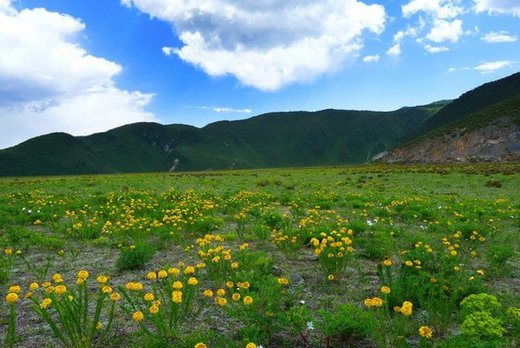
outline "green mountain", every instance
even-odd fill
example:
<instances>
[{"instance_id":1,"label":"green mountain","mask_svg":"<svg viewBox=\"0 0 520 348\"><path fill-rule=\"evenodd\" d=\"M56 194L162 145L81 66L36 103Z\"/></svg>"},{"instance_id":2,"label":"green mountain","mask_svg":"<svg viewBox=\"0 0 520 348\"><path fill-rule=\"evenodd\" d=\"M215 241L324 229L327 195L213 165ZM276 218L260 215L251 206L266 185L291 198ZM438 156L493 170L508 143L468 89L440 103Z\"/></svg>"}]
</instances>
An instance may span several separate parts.
<instances>
[{"instance_id":1,"label":"green mountain","mask_svg":"<svg viewBox=\"0 0 520 348\"><path fill-rule=\"evenodd\" d=\"M365 162L378 152L389 149L440 108L443 104L437 104L403 109L392 112L326 110L315 112L270 113L245 120L217 122L201 128L184 125L162 125L154 123L135 123L86 137L74 137L60 132L31 139L16 146L0 151L0 176L101 173L167 171L177 158L179 162L177 170L193 170L295 166L328 165Z\"/></svg>"},{"instance_id":2,"label":"green mountain","mask_svg":"<svg viewBox=\"0 0 520 348\"><path fill-rule=\"evenodd\" d=\"M216 122L201 128L184 125L162 125L154 123L135 123L86 137L74 137L60 132L34 138L11 148L0 150L0 176L71 174L168 171L175 162L179 171L217 169L333 165L367 162L381 152L404 148L408 145L450 132L450 127L461 128L486 126L499 118L510 123L517 121L520 96L520 72L506 78L488 83L462 95L454 101L442 101L423 106L407 107L391 112L324 110L316 112L298 112L270 113L244 120Z\"/></svg>"}]
</instances>

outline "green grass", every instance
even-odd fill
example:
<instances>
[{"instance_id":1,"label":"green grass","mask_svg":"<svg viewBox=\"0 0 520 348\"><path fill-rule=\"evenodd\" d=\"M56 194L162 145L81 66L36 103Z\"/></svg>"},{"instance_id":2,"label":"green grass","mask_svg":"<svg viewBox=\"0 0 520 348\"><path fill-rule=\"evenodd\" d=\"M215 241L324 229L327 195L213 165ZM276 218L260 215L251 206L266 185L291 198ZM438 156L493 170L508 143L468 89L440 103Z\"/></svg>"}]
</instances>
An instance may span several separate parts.
<instances>
[{"instance_id":1,"label":"green grass","mask_svg":"<svg viewBox=\"0 0 520 348\"><path fill-rule=\"evenodd\" d=\"M488 347L519 344L518 332L505 314L509 307L520 307L520 297L515 289L520 275L520 199L520 164L499 164L390 166L386 165L203 172L10 178L0 179L0 210L1 282L5 295L15 283L23 287L20 297L26 294L30 282L50 280L53 274L60 273L71 292L75 285L77 271L84 268L90 272L89 288L95 295L97 274L108 275L114 292L124 289L128 282L141 282L145 289L138 293L131 292L118 303L111 332L103 337L103 346L171 345L187 347L203 341L209 346L245 347L248 342L270 346L338 346L362 343L397 346L420 341L418 327L427 326L433 329L433 342L440 346L454 346L465 341ZM467 295L484 292L495 296L502 306L491 314L507 329L503 337L457 336L464 321L460 311L460 301ZM46 325L34 315L28 299L22 299L16 304L17 322L16 333L21 346L30 346L43 341L58 344L49 329L35 330ZM153 292L173 314L177 305L171 302L172 282L183 281L184 299L189 306L179 309L183 319L167 330L148 311L149 303L142 299L145 292ZM346 266L332 267L323 254L317 257L313 239L335 238L338 234L350 236L353 250L341 252L348 255ZM226 289L227 304L224 308L202 295L206 288L216 293L219 288ZM1 301L0 340L5 340L9 311L6 301ZM149 272L167 271L178 267L180 274L175 276L173 270L161 283L147 279ZM391 309L406 301L413 302L413 314L408 317ZM363 300L379 296L385 301L382 307L366 308ZM144 312L144 328L131 320L138 307ZM199 280L192 293L187 290L190 276ZM194 267L194 273L184 273L188 265L195 266L203 262L205 267ZM326 252L339 252L339 247L329 243ZM41 288L33 292L38 300L46 295ZM381 286L391 287L391 294L380 293ZM241 301L251 295L252 304L246 305ZM232 293L240 294L240 301L232 301ZM289 279L287 287L280 278ZM458 252L450 256L451 247ZM486 184L492 180L501 185Z\"/></svg>"}]
</instances>

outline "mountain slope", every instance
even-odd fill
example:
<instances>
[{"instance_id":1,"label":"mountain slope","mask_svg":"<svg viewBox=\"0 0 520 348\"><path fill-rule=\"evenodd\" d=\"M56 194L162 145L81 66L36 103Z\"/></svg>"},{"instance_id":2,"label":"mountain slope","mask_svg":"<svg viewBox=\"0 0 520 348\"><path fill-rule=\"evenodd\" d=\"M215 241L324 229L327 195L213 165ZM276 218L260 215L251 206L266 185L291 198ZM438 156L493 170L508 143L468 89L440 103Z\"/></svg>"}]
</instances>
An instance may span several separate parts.
<instances>
[{"instance_id":1,"label":"mountain slope","mask_svg":"<svg viewBox=\"0 0 520 348\"><path fill-rule=\"evenodd\" d=\"M426 163L463 162L502 161L520 161L520 94L499 103L493 105L456 121L435 129L417 138L413 141L392 151L378 160L382 162L391 163Z\"/></svg>"},{"instance_id":2,"label":"mountain slope","mask_svg":"<svg viewBox=\"0 0 520 348\"><path fill-rule=\"evenodd\" d=\"M484 84L474 89L463 94L452 102L447 105L434 115L428 119L407 137L403 139L403 143L409 142L422 135L426 134L432 130L457 121L467 116L494 105L500 103L520 94L520 72L504 78Z\"/></svg>"},{"instance_id":3,"label":"mountain slope","mask_svg":"<svg viewBox=\"0 0 520 348\"><path fill-rule=\"evenodd\" d=\"M203 128L181 125L162 125L154 123L140 123L123 126L106 132L84 137L74 137L64 134L52 134L32 139L14 147L0 151L0 175L33 175L167 171L175 159L179 160L178 170L193 170L290 166L326 165L364 162L376 153L391 147L439 109L438 104L413 108L405 108L392 112L325 110L317 112L296 112L267 114L240 121L224 121L211 124Z\"/></svg>"}]
</instances>

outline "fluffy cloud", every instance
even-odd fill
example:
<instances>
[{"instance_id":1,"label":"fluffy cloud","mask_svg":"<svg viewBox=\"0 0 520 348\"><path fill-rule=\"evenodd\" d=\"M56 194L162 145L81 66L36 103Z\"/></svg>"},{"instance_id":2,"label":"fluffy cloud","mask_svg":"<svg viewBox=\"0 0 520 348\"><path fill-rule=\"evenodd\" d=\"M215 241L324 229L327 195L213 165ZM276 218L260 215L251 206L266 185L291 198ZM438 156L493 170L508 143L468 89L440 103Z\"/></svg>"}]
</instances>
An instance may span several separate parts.
<instances>
[{"instance_id":1,"label":"fluffy cloud","mask_svg":"<svg viewBox=\"0 0 520 348\"><path fill-rule=\"evenodd\" d=\"M458 5L460 1L455 0L413 0L402 6L403 17L409 17L418 13L423 12L427 13L438 19L447 19L454 18L461 14L465 10Z\"/></svg>"},{"instance_id":2,"label":"fluffy cloud","mask_svg":"<svg viewBox=\"0 0 520 348\"><path fill-rule=\"evenodd\" d=\"M407 37L416 37L419 29L422 27L423 23L419 23L419 28L411 27L409 27L405 30L398 31L393 37L393 44L391 48L386 51L387 55L393 56L395 57L400 55L402 51L401 48L401 44L403 40Z\"/></svg>"},{"instance_id":3,"label":"fluffy cloud","mask_svg":"<svg viewBox=\"0 0 520 348\"><path fill-rule=\"evenodd\" d=\"M508 35L510 34L506 31L501 31L497 32L490 32L481 37L481 40L488 43L506 43L515 42L517 41L517 37L513 35Z\"/></svg>"},{"instance_id":4,"label":"fluffy cloud","mask_svg":"<svg viewBox=\"0 0 520 348\"><path fill-rule=\"evenodd\" d=\"M2 55L0 61L0 148L12 145L30 137L53 131L65 131L74 134L86 134L107 129L130 122L154 119L153 115L143 110L150 101L153 95L121 90L116 87L113 78L122 71L122 67L116 63L88 54L75 40L76 36L85 29L85 24L79 20L67 15L48 11L42 8L17 11L11 6L10 1L0 0L0 51Z\"/></svg>"},{"instance_id":5,"label":"fluffy cloud","mask_svg":"<svg viewBox=\"0 0 520 348\"><path fill-rule=\"evenodd\" d=\"M475 5L475 9L477 13L486 12L490 14L506 14L515 16L520 17L520 2L517 0L474 0Z\"/></svg>"},{"instance_id":6,"label":"fluffy cloud","mask_svg":"<svg viewBox=\"0 0 520 348\"><path fill-rule=\"evenodd\" d=\"M365 31L379 34L383 31L385 23L385 11L382 5L368 5L356 0L327 0L323 2L290 0L252 1L216 0L198 1L139 0L121 0L124 5L134 7L151 16L168 22L174 27L183 45L179 48L165 46L162 51L167 55L175 55L187 62L199 67L211 76L233 75L243 84L267 91L273 91L291 83L310 80L322 74L338 69L345 60L356 55L363 47L362 36Z\"/></svg>"},{"instance_id":7,"label":"fluffy cloud","mask_svg":"<svg viewBox=\"0 0 520 348\"><path fill-rule=\"evenodd\" d=\"M509 67L513 66L515 62L507 60L506 61L502 61L486 62L479 65L473 68L473 69L478 71L484 74L488 73L492 73L498 70Z\"/></svg>"},{"instance_id":8,"label":"fluffy cloud","mask_svg":"<svg viewBox=\"0 0 520 348\"><path fill-rule=\"evenodd\" d=\"M426 39L433 42L438 43L449 41L455 44L464 33L464 31L462 28L462 21L458 19L451 21L440 19L435 19L433 25L430 31L426 36Z\"/></svg>"},{"instance_id":9,"label":"fluffy cloud","mask_svg":"<svg viewBox=\"0 0 520 348\"><path fill-rule=\"evenodd\" d=\"M379 61L380 60L380 56L378 55L369 55L362 58L363 62L370 63L375 63Z\"/></svg>"},{"instance_id":10,"label":"fluffy cloud","mask_svg":"<svg viewBox=\"0 0 520 348\"><path fill-rule=\"evenodd\" d=\"M409 18L418 14L420 26L416 29L424 33L423 29L428 31L416 41L423 44L423 48L430 53L436 53L448 51L449 47L428 44L427 42L438 44L447 42L456 43L466 33L463 29L463 22L457 17L464 13L465 9L461 5L461 0L412 0L402 6L402 11L403 17Z\"/></svg>"}]
</instances>

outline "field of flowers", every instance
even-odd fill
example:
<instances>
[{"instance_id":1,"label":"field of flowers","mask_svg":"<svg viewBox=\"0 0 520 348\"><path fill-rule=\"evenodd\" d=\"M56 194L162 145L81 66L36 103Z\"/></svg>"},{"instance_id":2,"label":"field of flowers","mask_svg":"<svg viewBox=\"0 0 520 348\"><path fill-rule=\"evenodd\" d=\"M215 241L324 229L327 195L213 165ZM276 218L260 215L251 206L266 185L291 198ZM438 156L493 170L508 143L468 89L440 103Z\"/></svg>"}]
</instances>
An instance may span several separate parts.
<instances>
[{"instance_id":1,"label":"field of flowers","mask_svg":"<svg viewBox=\"0 0 520 348\"><path fill-rule=\"evenodd\" d=\"M7 347L250 347L520 347L520 164L477 164L445 166L374 166L217 172L28 178L8 178L0 180L0 285L2 292L0 319L0 345Z\"/></svg>"}]
</instances>

